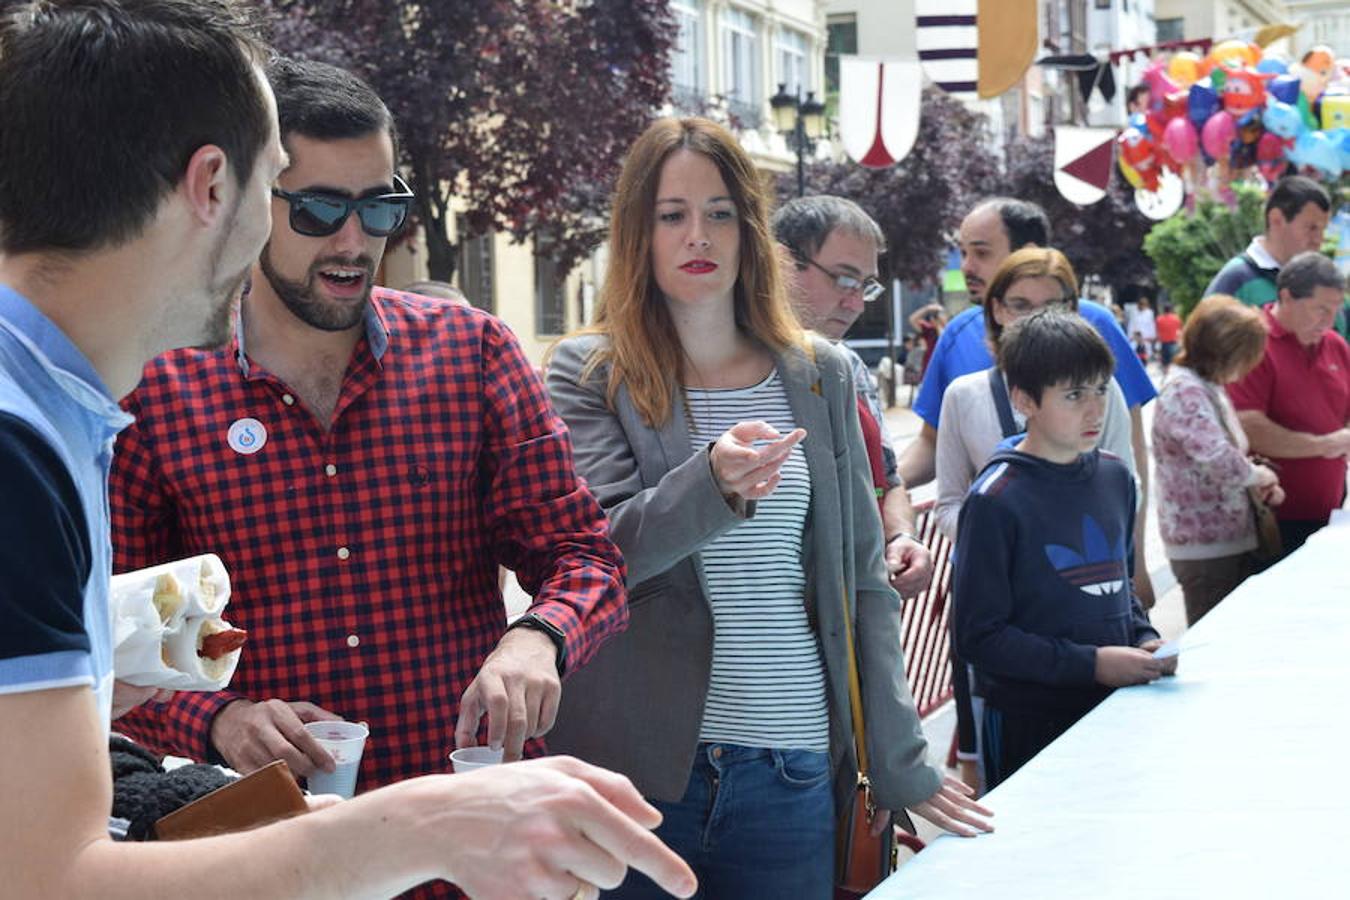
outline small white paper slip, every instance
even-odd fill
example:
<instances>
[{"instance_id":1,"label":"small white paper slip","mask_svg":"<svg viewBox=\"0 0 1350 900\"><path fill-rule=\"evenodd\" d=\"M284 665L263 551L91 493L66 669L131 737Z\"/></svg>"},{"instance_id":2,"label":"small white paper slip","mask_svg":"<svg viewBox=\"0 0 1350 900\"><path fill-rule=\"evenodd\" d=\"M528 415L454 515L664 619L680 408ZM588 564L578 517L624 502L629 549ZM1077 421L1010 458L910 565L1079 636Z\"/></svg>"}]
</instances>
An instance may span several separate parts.
<instances>
[{"instance_id":1,"label":"small white paper slip","mask_svg":"<svg viewBox=\"0 0 1350 900\"><path fill-rule=\"evenodd\" d=\"M1167 659L1179 655L1181 649L1180 644L1180 637L1167 642L1155 649L1152 654L1155 659Z\"/></svg>"},{"instance_id":2,"label":"small white paper slip","mask_svg":"<svg viewBox=\"0 0 1350 900\"><path fill-rule=\"evenodd\" d=\"M1181 642L1182 636L1165 643L1156 649L1152 654L1154 658L1161 659L1166 659L1178 656L1182 650ZM1207 642L1200 642L1184 647L1188 652L1204 645Z\"/></svg>"}]
</instances>

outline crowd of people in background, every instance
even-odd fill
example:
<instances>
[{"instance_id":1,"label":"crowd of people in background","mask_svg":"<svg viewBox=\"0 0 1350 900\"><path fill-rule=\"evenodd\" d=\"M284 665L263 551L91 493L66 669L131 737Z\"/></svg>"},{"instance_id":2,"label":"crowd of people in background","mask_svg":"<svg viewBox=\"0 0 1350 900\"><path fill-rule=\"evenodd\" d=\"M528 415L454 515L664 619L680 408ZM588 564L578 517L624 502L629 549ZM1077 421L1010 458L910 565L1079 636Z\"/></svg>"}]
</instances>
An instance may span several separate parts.
<instances>
[{"instance_id":1,"label":"crowd of people in background","mask_svg":"<svg viewBox=\"0 0 1350 900\"><path fill-rule=\"evenodd\" d=\"M1225 268L1187 318L1141 294L1123 322L1087 298L1042 209L1017 197L989 197L967 212L957 235L970 308L925 304L908 317L920 434L897 448L871 372L842 340L866 303L884 298L882 229L852 200L809 196L773 208L752 161L727 129L703 118L659 118L631 147L613 195L607 271L593 321L554 345L540 373L504 324L443 284L395 291L374 283L389 238L406 224L414 196L398 174L398 126L373 88L337 66L272 57L234 0L88 0L27 6L0 26L0 470L7 495L0 519L0 792L10 806L0 845L7 886L24 896L168 897L362 895L592 897L832 897L836 823L867 774L871 833L912 826L910 812L963 837L993 829L979 795L1003 782L1113 691L1173 674L1178 659L1161 659L1142 531L1151 493L1190 624L1208 614L1245 578L1292 552L1344 504L1350 441L1350 348L1336 330L1346 282L1319 247L1332 201L1317 183L1294 175L1271 191L1263 234ZM182 844L128 846L109 837L109 734L246 774L280 759L301 779L335 766L304 725L341 718L370 726L358 797L264 828ZM229 690L167 694L117 680L108 598L110 575L211 551L231 572L230 619L250 635ZM909 489L937 481L936 525L955 543L951 618L961 777L932 767L901 654L901 603L930 587L935 561L918 534ZM510 765L446 776L448 751L481 743L501 748ZM523 617L506 622L499 579L506 567L533 598ZM1151 454L1141 409L1153 402Z\"/></svg>"}]
</instances>

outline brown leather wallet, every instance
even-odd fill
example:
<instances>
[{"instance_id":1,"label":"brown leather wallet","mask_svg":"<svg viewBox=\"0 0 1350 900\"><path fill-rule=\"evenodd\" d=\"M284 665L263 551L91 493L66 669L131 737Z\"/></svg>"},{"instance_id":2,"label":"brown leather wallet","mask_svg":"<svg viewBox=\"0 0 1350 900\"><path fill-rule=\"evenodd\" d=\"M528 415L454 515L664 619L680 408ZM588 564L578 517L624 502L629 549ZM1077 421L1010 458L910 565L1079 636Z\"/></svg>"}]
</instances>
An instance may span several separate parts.
<instances>
[{"instance_id":1,"label":"brown leather wallet","mask_svg":"<svg viewBox=\"0 0 1350 900\"><path fill-rule=\"evenodd\" d=\"M250 774L199 798L156 821L153 831L159 840L181 840L247 830L307 812L307 806L302 792L285 761L278 760Z\"/></svg>"}]
</instances>

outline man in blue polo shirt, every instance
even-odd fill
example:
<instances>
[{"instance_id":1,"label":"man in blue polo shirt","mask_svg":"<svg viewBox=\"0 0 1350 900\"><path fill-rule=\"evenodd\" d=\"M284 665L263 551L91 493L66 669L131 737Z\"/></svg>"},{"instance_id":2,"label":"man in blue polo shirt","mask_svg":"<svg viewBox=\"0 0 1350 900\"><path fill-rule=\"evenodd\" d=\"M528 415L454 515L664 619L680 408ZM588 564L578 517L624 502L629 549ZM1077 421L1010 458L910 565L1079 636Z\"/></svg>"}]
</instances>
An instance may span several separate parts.
<instances>
[{"instance_id":1,"label":"man in blue polo shirt","mask_svg":"<svg viewBox=\"0 0 1350 900\"><path fill-rule=\"evenodd\" d=\"M994 364L985 336L982 305L987 287L1000 264L1012 251L1027 246L1050 246L1050 223L1044 211L1034 203L1001 196L980 202L964 219L959 230L962 270L970 296L976 305L953 318L934 348L914 409L924 422L918 437L902 452L898 470L905 484L912 488L934 479L937 432L943 395L951 382L962 375L987 369ZM1141 406L1156 397L1157 391L1112 314L1105 307L1087 300L1080 300L1079 313L1105 337L1116 359L1115 377L1130 409L1136 470L1140 481L1141 503L1147 504L1147 452L1142 425ZM1142 554L1141 532L1146 508L1140 507L1136 540L1136 590L1147 609L1153 605L1153 593Z\"/></svg>"},{"instance_id":2,"label":"man in blue polo shirt","mask_svg":"<svg viewBox=\"0 0 1350 900\"><path fill-rule=\"evenodd\" d=\"M639 867L670 892L689 897L697 887L690 869L649 832L661 819L625 779L571 759L536 760L465 775L425 776L254 831L187 842L116 844L107 831L113 789L107 739L111 715L145 697L145 690L115 699L109 603L110 552L107 483L113 436L127 423L115 400L134 388L146 362L161 351L193 344L220 345L229 335L232 301L270 232L271 189L285 163L273 97L259 66L267 53L252 31L258 13L228 0L46 0L8 5L0 23L0 442L0 795L0 864L6 897L96 897L113 900L361 895L394 896L431 877L455 881L472 895L593 896L623 880L626 864Z\"/></svg>"}]
</instances>

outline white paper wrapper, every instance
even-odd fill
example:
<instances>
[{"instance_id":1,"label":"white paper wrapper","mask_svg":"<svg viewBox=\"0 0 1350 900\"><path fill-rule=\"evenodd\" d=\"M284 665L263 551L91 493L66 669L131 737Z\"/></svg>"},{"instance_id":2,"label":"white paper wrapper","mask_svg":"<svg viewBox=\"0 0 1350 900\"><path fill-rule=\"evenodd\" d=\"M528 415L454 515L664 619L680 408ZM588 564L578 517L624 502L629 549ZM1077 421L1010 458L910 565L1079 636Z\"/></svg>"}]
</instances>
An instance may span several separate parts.
<instances>
[{"instance_id":1,"label":"white paper wrapper","mask_svg":"<svg viewBox=\"0 0 1350 900\"><path fill-rule=\"evenodd\" d=\"M209 621L228 627L219 617L230 597L229 577L221 560L213 554L208 554L112 577L111 597L115 651L114 671L117 678L135 685L180 690L214 691L226 688L238 663L239 650L216 662L196 657L196 640L204 624Z\"/></svg>"}]
</instances>

